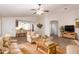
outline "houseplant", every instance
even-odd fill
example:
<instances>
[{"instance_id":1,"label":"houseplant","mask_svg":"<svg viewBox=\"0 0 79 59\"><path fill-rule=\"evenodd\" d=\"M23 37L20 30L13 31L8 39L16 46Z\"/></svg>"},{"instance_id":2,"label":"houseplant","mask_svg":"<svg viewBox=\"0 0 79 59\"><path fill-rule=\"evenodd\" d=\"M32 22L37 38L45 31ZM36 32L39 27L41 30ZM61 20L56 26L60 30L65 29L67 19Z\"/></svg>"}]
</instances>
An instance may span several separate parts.
<instances>
[{"instance_id":1,"label":"houseplant","mask_svg":"<svg viewBox=\"0 0 79 59\"><path fill-rule=\"evenodd\" d=\"M65 27L63 26L60 27L61 36L63 37L63 32L65 31Z\"/></svg>"}]
</instances>

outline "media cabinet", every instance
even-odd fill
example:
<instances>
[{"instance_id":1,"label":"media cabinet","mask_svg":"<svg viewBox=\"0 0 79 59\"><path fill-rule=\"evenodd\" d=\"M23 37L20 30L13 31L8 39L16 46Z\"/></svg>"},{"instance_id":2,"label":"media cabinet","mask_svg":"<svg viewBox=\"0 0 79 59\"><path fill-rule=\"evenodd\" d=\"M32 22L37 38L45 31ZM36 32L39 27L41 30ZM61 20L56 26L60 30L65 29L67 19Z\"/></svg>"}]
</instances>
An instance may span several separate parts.
<instances>
[{"instance_id":1,"label":"media cabinet","mask_svg":"<svg viewBox=\"0 0 79 59\"><path fill-rule=\"evenodd\" d=\"M74 39L76 38L76 33L74 32L63 32L62 37L64 37Z\"/></svg>"}]
</instances>

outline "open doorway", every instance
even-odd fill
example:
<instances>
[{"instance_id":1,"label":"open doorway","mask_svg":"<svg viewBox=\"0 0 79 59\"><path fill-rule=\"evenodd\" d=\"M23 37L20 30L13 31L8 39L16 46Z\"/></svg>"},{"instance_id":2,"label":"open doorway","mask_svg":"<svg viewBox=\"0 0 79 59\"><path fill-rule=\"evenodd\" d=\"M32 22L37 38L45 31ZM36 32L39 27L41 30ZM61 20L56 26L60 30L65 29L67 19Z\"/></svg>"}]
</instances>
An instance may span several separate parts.
<instances>
[{"instance_id":1,"label":"open doorway","mask_svg":"<svg viewBox=\"0 0 79 59\"><path fill-rule=\"evenodd\" d=\"M19 34L20 37L25 37L27 33L27 31L32 32L30 31L34 31L34 26L33 22L29 21L21 20L17 20L16 23L16 34Z\"/></svg>"},{"instance_id":2,"label":"open doorway","mask_svg":"<svg viewBox=\"0 0 79 59\"><path fill-rule=\"evenodd\" d=\"M50 22L51 26L51 31L50 35L53 36L57 36L58 38L58 21L52 21Z\"/></svg>"}]
</instances>

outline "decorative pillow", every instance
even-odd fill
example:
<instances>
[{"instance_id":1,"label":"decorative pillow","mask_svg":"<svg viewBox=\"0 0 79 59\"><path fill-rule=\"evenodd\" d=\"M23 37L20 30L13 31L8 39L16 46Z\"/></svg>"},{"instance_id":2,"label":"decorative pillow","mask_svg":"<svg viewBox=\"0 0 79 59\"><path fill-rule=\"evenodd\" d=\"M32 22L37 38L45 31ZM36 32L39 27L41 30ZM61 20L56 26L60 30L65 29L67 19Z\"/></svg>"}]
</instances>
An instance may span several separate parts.
<instances>
[{"instance_id":1,"label":"decorative pillow","mask_svg":"<svg viewBox=\"0 0 79 59\"><path fill-rule=\"evenodd\" d=\"M3 41L3 47L5 47L9 48L10 44L10 38L4 38Z\"/></svg>"}]
</instances>

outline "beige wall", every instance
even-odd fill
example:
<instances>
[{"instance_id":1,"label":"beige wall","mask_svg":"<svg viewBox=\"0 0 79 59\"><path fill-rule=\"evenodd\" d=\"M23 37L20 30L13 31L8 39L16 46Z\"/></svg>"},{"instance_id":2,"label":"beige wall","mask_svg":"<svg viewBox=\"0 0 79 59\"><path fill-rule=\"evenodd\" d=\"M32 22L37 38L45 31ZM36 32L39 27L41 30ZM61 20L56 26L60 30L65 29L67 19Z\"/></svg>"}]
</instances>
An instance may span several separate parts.
<instances>
[{"instance_id":1,"label":"beige wall","mask_svg":"<svg viewBox=\"0 0 79 59\"><path fill-rule=\"evenodd\" d=\"M67 25L75 25L75 19L78 18L79 18L79 12L78 14L79 10L79 9L74 9L70 10L72 9L64 10L61 8L59 10L55 10L51 13L47 13L49 14L44 16L46 17L43 18L44 22L43 21L44 25L44 30L43 31L46 35L50 35L50 21L55 20L57 20L59 22L58 25L58 34L60 37L60 26ZM79 38L79 28L75 28L76 33L77 32Z\"/></svg>"},{"instance_id":2,"label":"beige wall","mask_svg":"<svg viewBox=\"0 0 79 59\"><path fill-rule=\"evenodd\" d=\"M35 24L36 28L35 26L36 30L35 33L36 31L36 33L44 35L46 33L42 32L44 31L44 18L43 20L44 16L37 16L36 25ZM43 24L43 26L40 30L37 26L38 23Z\"/></svg>"}]
</instances>

